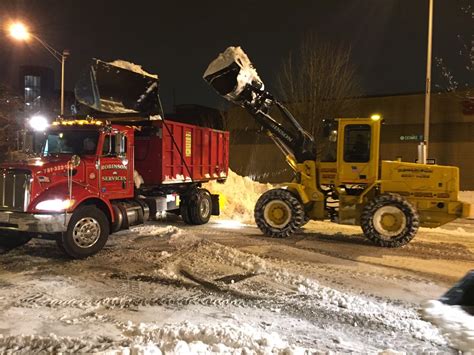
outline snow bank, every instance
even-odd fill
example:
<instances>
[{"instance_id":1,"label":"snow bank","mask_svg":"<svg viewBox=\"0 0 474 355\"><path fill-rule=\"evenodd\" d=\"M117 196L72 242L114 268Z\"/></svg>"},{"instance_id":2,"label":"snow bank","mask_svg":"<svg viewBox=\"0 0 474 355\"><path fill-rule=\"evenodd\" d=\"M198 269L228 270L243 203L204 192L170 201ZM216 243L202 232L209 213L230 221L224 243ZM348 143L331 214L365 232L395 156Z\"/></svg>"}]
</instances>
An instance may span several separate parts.
<instances>
[{"instance_id":1,"label":"snow bank","mask_svg":"<svg viewBox=\"0 0 474 355\"><path fill-rule=\"evenodd\" d=\"M154 324L141 323L136 325L130 322L125 326L124 335L132 338L132 346L115 351L107 351L102 354L160 354L164 353L177 354L243 354L247 353L268 354L304 354L306 349L290 345L275 332L269 333L245 324L238 326L228 323L221 323L214 325L201 324L197 325L186 322L174 325L166 325L161 327Z\"/></svg>"},{"instance_id":2,"label":"snow bank","mask_svg":"<svg viewBox=\"0 0 474 355\"><path fill-rule=\"evenodd\" d=\"M439 331L428 322L422 320L415 309L396 304L372 299L364 296L341 291L322 285L316 281L306 277L300 273L295 273L280 265L255 255L246 253L236 249L211 242L206 242L199 244L194 256L203 263L207 260L212 260L214 267L218 270L223 267L218 265L229 265L240 268L249 273L261 276L266 280L293 290L293 296L287 294L287 303L295 302L300 305L301 296L306 296L301 307L306 307L310 302L315 307L342 319L346 322L360 327L364 327L375 321L379 322L388 328L410 333L417 339L429 341L438 344L446 344ZM256 292L261 296L268 296L264 288ZM277 301L274 306L278 308ZM234 287L239 288L238 283Z\"/></svg>"},{"instance_id":3,"label":"snow bank","mask_svg":"<svg viewBox=\"0 0 474 355\"><path fill-rule=\"evenodd\" d=\"M164 237L169 236L173 237L174 236L178 236L182 234L182 230L174 226L164 226L166 227L155 225L143 225L131 228L131 231L141 236L149 236Z\"/></svg>"},{"instance_id":4,"label":"snow bank","mask_svg":"<svg viewBox=\"0 0 474 355\"><path fill-rule=\"evenodd\" d=\"M469 203L473 205L474 205L474 191L460 191L458 197L460 201ZM471 211L471 215L467 217L470 219L474 219L474 211Z\"/></svg>"},{"instance_id":5,"label":"snow bank","mask_svg":"<svg viewBox=\"0 0 474 355\"><path fill-rule=\"evenodd\" d=\"M145 71L142 67L142 66L123 60L115 60L113 61L108 63L108 64L124 69L132 71L139 74L153 78L158 79L158 75L149 73Z\"/></svg>"},{"instance_id":6,"label":"snow bank","mask_svg":"<svg viewBox=\"0 0 474 355\"><path fill-rule=\"evenodd\" d=\"M450 306L436 300L432 300L425 303L423 307L423 314L425 318L438 326L447 339L459 350L467 352L470 351L474 351L474 316L470 316L467 312L463 311L460 306Z\"/></svg>"},{"instance_id":7,"label":"snow bank","mask_svg":"<svg viewBox=\"0 0 474 355\"><path fill-rule=\"evenodd\" d=\"M240 71L236 79L236 84L233 91L224 96L230 100L237 99L247 84L254 83L263 90L264 86L262 81L253 65L244 51L239 47L233 47L229 47L214 60L210 63L203 76L204 79L209 76L214 74L226 68L235 63L240 67Z\"/></svg>"},{"instance_id":8,"label":"snow bank","mask_svg":"<svg viewBox=\"0 0 474 355\"><path fill-rule=\"evenodd\" d=\"M460 191L458 196L459 200L473 204L474 204L474 191Z\"/></svg>"},{"instance_id":9,"label":"snow bank","mask_svg":"<svg viewBox=\"0 0 474 355\"><path fill-rule=\"evenodd\" d=\"M274 187L272 185L259 183L252 180L248 177L243 177L230 170L225 184L221 184L214 181L204 184L204 187L213 193L218 193L222 202L221 214L218 219L241 221L243 223L254 223L253 211L256 203L261 194Z\"/></svg>"}]
</instances>

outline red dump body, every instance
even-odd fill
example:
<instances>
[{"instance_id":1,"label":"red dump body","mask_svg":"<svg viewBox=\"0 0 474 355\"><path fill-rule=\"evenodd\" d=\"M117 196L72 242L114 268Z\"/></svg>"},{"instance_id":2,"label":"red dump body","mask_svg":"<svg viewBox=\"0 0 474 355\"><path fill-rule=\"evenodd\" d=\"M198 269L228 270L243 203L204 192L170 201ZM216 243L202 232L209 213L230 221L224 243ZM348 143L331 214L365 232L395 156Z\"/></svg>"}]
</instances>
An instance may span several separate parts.
<instances>
[{"instance_id":1,"label":"red dump body","mask_svg":"<svg viewBox=\"0 0 474 355\"><path fill-rule=\"evenodd\" d=\"M201 182L218 179L225 179L228 173L229 157L229 132L180 123L167 120L153 122L152 126L144 127L135 133L135 168L143 178L145 186L165 184L171 184L195 181Z\"/></svg>"}]
</instances>

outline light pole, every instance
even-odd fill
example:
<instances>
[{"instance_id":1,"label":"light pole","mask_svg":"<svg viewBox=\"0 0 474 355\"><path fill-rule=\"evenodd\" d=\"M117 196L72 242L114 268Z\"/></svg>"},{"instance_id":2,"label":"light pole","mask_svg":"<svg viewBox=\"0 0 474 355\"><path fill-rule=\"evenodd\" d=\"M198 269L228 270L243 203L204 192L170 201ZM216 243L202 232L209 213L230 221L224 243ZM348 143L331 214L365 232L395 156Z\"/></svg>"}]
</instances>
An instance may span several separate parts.
<instances>
[{"instance_id":1,"label":"light pole","mask_svg":"<svg viewBox=\"0 0 474 355\"><path fill-rule=\"evenodd\" d=\"M21 41L26 41L32 38L36 40L57 60L61 63L61 92L60 113L62 117L64 114L64 93L65 71L65 62L67 58L70 54L68 50L64 50L61 52L53 48L53 47L33 33L29 32L25 25L19 23L15 23L10 26L9 31L12 38Z\"/></svg>"},{"instance_id":2,"label":"light pole","mask_svg":"<svg viewBox=\"0 0 474 355\"><path fill-rule=\"evenodd\" d=\"M433 14L434 0L429 0L429 9L428 32L427 59L426 74L426 84L425 101L424 124L424 146L421 146L421 163L426 165L429 148L430 120L430 107L431 85L431 72L432 50L432 40L433 18Z\"/></svg>"}]
</instances>

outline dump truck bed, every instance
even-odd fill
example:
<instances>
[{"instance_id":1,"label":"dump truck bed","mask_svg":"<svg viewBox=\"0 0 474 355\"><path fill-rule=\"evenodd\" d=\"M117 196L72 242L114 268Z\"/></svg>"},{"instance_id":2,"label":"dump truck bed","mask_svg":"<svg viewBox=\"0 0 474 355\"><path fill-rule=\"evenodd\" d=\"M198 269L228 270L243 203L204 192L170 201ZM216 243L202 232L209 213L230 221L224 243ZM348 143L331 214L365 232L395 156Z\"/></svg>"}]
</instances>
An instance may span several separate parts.
<instances>
[{"instance_id":1,"label":"dump truck bed","mask_svg":"<svg viewBox=\"0 0 474 355\"><path fill-rule=\"evenodd\" d=\"M204 182L212 180L223 180L227 179L229 160L229 132L223 131L170 121L156 120L146 126L142 126L135 134L135 168L144 180L144 186L167 184L195 182Z\"/></svg>"}]
</instances>

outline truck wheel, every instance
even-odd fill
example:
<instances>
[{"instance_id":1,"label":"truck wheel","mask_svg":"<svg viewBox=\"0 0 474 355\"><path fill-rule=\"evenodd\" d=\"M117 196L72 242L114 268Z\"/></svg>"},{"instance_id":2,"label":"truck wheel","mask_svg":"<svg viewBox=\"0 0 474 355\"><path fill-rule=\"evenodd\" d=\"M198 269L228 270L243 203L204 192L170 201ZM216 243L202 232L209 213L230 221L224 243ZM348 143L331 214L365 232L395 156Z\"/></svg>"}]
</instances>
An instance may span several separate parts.
<instances>
[{"instance_id":1,"label":"truck wheel","mask_svg":"<svg viewBox=\"0 0 474 355\"><path fill-rule=\"evenodd\" d=\"M193 224L193 223L190 218L189 209L189 204L188 199L182 199L180 203L180 214L183 220L186 224Z\"/></svg>"},{"instance_id":2,"label":"truck wheel","mask_svg":"<svg viewBox=\"0 0 474 355\"><path fill-rule=\"evenodd\" d=\"M93 255L100 251L106 243L109 235L109 221L103 212L94 206L84 206L79 208L73 213L66 232L60 234L56 240L59 247L62 250L70 257L76 259L82 259Z\"/></svg>"},{"instance_id":3,"label":"truck wheel","mask_svg":"<svg viewBox=\"0 0 474 355\"><path fill-rule=\"evenodd\" d=\"M419 228L419 217L414 207L407 201L397 194L385 194L375 197L364 209L361 216L361 226L365 236L375 244L384 247L400 247L407 244L413 239Z\"/></svg>"},{"instance_id":4,"label":"truck wheel","mask_svg":"<svg viewBox=\"0 0 474 355\"><path fill-rule=\"evenodd\" d=\"M212 200L209 191L202 189L198 189L196 193L191 197L189 207L189 215L190 219L193 224L198 225L206 224L210 219L212 211Z\"/></svg>"},{"instance_id":5,"label":"truck wheel","mask_svg":"<svg viewBox=\"0 0 474 355\"><path fill-rule=\"evenodd\" d=\"M0 248L4 250L5 251L21 246L28 243L33 237L33 234L28 233L24 232L14 232L8 231L6 232L1 232L0 239Z\"/></svg>"},{"instance_id":6,"label":"truck wheel","mask_svg":"<svg viewBox=\"0 0 474 355\"><path fill-rule=\"evenodd\" d=\"M305 215L302 205L295 195L287 190L281 189L274 189L266 192L259 198L256 204L254 214L255 220L258 227L266 236L282 238L287 237L294 233L303 223Z\"/></svg>"}]
</instances>

